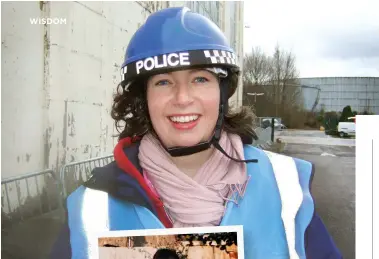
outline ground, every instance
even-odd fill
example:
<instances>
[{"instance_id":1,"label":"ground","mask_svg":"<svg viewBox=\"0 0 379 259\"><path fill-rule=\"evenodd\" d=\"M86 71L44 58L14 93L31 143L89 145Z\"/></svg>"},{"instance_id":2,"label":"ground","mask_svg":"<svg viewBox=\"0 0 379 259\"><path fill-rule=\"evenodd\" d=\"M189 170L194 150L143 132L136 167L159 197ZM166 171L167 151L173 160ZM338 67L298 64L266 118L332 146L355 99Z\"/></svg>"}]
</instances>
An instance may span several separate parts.
<instances>
[{"instance_id":1,"label":"ground","mask_svg":"<svg viewBox=\"0 0 379 259\"><path fill-rule=\"evenodd\" d=\"M355 139L340 139L327 136L322 131L289 131L277 132L275 138L279 138L283 143L281 146L281 151L286 154L313 162L316 169L312 188L312 192L315 199L316 209L321 217L345 259L351 259L355 258ZM30 220L11 229L2 231L2 258L7 259L42 259L46 258L57 235L62 222L62 212L54 212L47 215Z\"/></svg>"},{"instance_id":2,"label":"ground","mask_svg":"<svg viewBox=\"0 0 379 259\"><path fill-rule=\"evenodd\" d=\"M316 209L343 255L344 259L351 259L355 258L355 139L343 139L327 136L321 131L284 131L277 133L275 137L280 138L285 143L282 149L283 153L312 162L315 166L315 174L312 187L312 193L315 199Z\"/></svg>"},{"instance_id":3,"label":"ground","mask_svg":"<svg viewBox=\"0 0 379 259\"><path fill-rule=\"evenodd\" d=\"M47 259L52 246L59 233L64 218L61 209L47 214L27 220L9 229L2 230L1 243L1 259Z\"/></svg>"}]
</instances>

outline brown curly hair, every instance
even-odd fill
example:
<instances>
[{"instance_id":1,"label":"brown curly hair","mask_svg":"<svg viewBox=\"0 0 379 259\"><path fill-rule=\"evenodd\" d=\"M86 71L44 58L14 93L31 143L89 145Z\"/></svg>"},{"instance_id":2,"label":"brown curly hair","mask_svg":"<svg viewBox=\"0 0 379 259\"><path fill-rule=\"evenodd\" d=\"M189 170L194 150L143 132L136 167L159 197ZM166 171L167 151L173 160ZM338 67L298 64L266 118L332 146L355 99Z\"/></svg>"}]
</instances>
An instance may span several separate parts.
<instances>
[{"instance_id":1,"label":"brown curly hair","mask_svg":"<svg viewBox=\"0 0 379 259\"><path fill-rule=\"evenodd\" d=\"M117 93L114 95L111 116L115 121L115 126L119 134L117 134L119 140L128 137L133 137L142 136L146 133L149 132L156 135L151 122L148 110L146 94L147 84L147 79L140 79L133 82L126 90L120 83L117 87ZM244 140L258 139L253 127L255 116L251 107L241 107L239 111L234 111L229 107L227 112L224 117L224 130L229 133L238 134ZM228 80L228 85L234 87L229 87L229 97L234 93L238 83L238 75L232 74L223 80Z\"/></svg>"}]
</instances>

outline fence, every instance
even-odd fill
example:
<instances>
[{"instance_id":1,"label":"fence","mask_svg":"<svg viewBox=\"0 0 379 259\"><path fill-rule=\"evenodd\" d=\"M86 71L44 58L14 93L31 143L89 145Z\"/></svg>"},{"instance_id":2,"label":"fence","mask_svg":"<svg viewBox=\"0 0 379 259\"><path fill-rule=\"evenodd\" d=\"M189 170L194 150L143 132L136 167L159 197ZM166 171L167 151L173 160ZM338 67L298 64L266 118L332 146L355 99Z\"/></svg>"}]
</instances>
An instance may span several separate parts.
<instances>
[{"instance_id":1,"label":"fence","mask_svg":"<svg viewBox=\"0 0 379 259\"><path fill-rule=\"evenodd\" d=\"M39 172L31 173L20 176L9 178L1 181L2 189L2 228L17 223L19 223L27 219L47 213L57 209L61 206L61 199L60 182L56 177L53 170L45 170Z\"/></svg>"},{"instance_id":2,"label":"fence","mask_svg":"<svg viewBox=\"0 0 379 259\"><path fill-rule=\"evenodd\" d=\"M269 127L264 129L259 127L255 129L255 131L258 137L258 140L255 140L253 144L254 146L264 149L270 148L269 147L274 143L271 141L272 129L273 128Z\"/></svg>"},{"instance_id":3,"label":"fence","mask_svg":"<svg viewBox=\"0 0 379 259\"><path fill-rule=\"evenodd\" d=\"M54 171L50 169L42 171L9 178L1 181L2 189L2 228L21 222L27 219L49 213L62 207L62 202L71 192L77 188L88 179L92 171L96 167L102 167L114 160L113 155L108 155L103 157L94 158L64 165L61 169L60 174L60 178L57 177Z\"/></svg>"},{"instance_id":4,"label":"fence","mask_svg":"<svg viewBox=\"0 0 379 259\"><path fill-rule=\"evenodd\" d=\"M261 117L257 117L254 122L255 129L254 129L258 137L258 140L255 140L253 144L255 146L264 149L268 149L273 143L272 137L275 133L275 129L280 130L279 126L274 124L274 130L271 125L272 121L272 118L273 118L277 121L275 123L281 124L281 118L277 117Z\"/></svg>"},{"instance_id":5,"label":"fence","mask_svg":"<svg viewBox=\"0 0 379 259\"><path fill-rule=\"evenodd\" d=\"M94 158L82 161L67 164L62 167L60 173L60 177L62 185L62 191L63 199L67 197L70 193L80 186L84 182L89 179L92 171L96 167L101 167L112 162L114 160L113 155L106 155L108 156Z\"/></svg>"}]
</instances>

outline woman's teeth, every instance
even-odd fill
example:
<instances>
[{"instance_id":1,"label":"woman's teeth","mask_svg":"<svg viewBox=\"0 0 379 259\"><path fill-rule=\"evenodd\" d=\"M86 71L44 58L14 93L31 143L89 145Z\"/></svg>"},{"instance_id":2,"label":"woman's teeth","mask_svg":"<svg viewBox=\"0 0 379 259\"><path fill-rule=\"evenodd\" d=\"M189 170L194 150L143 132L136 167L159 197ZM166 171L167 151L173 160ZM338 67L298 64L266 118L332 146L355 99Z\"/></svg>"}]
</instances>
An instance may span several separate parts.
<instances>
[{"instance_id":1,"label":"woman's teeth","mask_svg":"<svg viewBox=\"0 0 379 259\"><path fill-rule=\"evenodd\" d=\"M177 122L184 123L197 120L199 116L197 115L194 115L190 116L178 116L170 117L170 120L174 122Z\"/></svg>"}]
</instances>

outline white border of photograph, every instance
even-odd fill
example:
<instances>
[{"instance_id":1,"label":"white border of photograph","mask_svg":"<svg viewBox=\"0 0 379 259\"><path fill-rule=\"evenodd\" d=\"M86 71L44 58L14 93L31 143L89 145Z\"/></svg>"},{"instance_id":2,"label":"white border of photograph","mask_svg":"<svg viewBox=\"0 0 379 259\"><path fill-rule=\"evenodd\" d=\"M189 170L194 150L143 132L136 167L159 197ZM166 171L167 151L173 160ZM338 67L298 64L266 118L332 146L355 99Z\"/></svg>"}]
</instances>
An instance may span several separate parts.
<instances>
[{"instance_id":1,"label":"white border of photograph","mask_svg":"<svg viewBox=\"0 0 379 259\"><path fill-rule=\"evenodd\" d=\"M373 244L378 244L379 225L375 222L375 218L379 218L378 204L379 198L379 190L374 187L378 186L379 174L379 168L378 164L379 150L379 115L358 115L356 121L356 236L355 240L356 244L356 254L355 258L364 258L366 259L379 258L377 250ZM374 151L372 144L374 141Z\"/></svg>"},{"instance_id":2,"label":"white border of photograph","mask_svg":"<svg viewBox=\"0 0 379 259\"><path fill-rule=\"evenodd\" d=\"M170 235L186 234L209 233L218 233L233 232L237 232L237 243L238 259L244 259L244 248L243 229L243 225L237 225L233 226L226 226L204 227L176 228L162 229L153 229L131 230L127 230L107 231L99 232L94 235L92 244L98 244L90 248L90 258L99 259L98 239L104 237L117 237L140 236Z\"/></svg>"}]
</instances>

